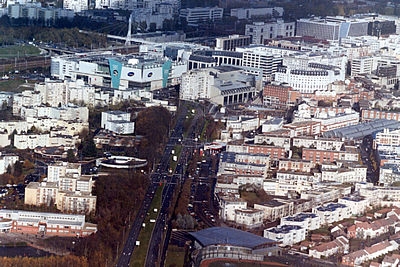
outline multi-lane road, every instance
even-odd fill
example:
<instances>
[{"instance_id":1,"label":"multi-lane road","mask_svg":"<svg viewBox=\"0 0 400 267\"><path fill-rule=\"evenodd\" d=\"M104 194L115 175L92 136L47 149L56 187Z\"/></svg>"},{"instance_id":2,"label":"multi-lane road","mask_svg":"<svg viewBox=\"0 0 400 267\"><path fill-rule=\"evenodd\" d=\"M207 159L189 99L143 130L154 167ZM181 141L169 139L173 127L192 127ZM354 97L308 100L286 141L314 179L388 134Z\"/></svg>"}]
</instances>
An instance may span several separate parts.
<instances>
[{"instance_id":1,"label":"multi-lane road","mask_svg":"<svg viewBox=\"0 0 400 267\"><path fill-rule=\"evenodd\" d=\"M158 261L159 257L159 252L162 235L166 225L167 212L176 184L181 176L179 175L169 175L171 153L174 148L182 138L183 134L183 124L188 110L184 104L180 109L177 117L175 126L172 131L161 159L155 171L150 175L151 183L146 193L146 196L140 208L134 221L118 261L117 266L122 267L129 266L130 260L136 244L142 224L143 223L160 182L165 181L167 182L163 191L162 205L160 209L159 215L156 221L152 236L152 240L150 240L149 247L150 254L146 261Z\"/></svg>"}]
</instances>

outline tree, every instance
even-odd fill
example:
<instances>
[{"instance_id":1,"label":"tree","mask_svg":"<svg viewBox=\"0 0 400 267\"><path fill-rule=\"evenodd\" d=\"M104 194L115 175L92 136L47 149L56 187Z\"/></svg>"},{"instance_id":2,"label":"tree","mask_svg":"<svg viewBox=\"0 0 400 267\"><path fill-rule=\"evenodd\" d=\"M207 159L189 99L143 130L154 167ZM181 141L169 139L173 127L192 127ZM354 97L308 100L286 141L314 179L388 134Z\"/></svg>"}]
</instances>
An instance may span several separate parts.
<instances>
[{"instance_id":1,"label":"tree","mask_svg":"<svg viewBox=\"0 0 400 267\"><path fill-rule=\"evenodd\" d=\"M21 175L22 175L23 170L23 166L21 162L21 160L20 162L19 160L15 162L13 166L13 175L17 177Z\"/></svg>"},{"instance_id":2,"label":"tree","mask_svg":"<svg viewBox=\"0 0 400 267\"><path fill-rule=\"evenodd\" d=\"M94 139L87 139L89 140L85 140L82 144L82 156L87 157L96 157L97 155L97 149L95 144L93 140Z\"/></svg>"},{"instance_id":3,"label":"tree","mask_svg":"<svg viewBox=\"0 0 400 267\"><path fill-rule=\"evenodd\" d=\"M67 161L71 163L76 162L77 160L74 149L69 149L67 152Z\"/></svg>"}]
</instances>

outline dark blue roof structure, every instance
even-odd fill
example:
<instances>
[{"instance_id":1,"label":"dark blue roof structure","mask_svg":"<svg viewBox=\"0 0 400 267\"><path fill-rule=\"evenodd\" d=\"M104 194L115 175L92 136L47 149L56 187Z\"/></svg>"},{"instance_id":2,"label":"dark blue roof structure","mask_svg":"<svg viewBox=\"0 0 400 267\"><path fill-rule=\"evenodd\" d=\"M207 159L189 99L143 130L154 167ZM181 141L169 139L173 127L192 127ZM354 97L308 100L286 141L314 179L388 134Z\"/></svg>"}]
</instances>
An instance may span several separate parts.
<instances>
[{"instance_id":1,"label":"dark blue roof structure","mask_svg":"<svg viewBox=\"0 0 400 267\"><path fill-rule=\"evenodd\" d=\"M276 241L260 236L247 232L227 227L212 227L196 232L189 233L204 247L212 245L229 245L254 249L270 246L277 243Z\"/></svg>"}]
</instances>

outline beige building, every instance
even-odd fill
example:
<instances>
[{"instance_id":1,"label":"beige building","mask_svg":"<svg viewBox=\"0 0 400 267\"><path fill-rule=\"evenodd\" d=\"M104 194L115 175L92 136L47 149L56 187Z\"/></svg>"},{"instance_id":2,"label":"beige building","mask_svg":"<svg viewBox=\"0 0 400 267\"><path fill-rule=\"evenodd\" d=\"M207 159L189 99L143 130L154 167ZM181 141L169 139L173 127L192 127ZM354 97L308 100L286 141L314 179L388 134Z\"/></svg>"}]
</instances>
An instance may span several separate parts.
<instances>
[{"instance_id":1,"label":"beige building","mask_svg":"<svg viewBox=\"0 0 400 267\"><path fill-rule=\"evenodd\" d=\"M264 211L264 219L272 222L284 217L295 214L294 213L294 203L292 202L284 202L275 199L262 204L254 204L254 208L260 210Z\"/></svg>"},{"instance_id":2,"label":"beige building","mask_svg":"<svg viewBox=\"0 0 400 267\"><path fill-rule=\"evenodd\" d=\"M28 205L33 205L37 206L42 205L56 205L57 209L66 212L89 213L96 210L96 196L91 195L92 187L94 183L91 176L76 176L68 173L67 175L59 178L57 182L30 182L25 189L25 196L24 203Z\"/></svg>"}]
</instances>

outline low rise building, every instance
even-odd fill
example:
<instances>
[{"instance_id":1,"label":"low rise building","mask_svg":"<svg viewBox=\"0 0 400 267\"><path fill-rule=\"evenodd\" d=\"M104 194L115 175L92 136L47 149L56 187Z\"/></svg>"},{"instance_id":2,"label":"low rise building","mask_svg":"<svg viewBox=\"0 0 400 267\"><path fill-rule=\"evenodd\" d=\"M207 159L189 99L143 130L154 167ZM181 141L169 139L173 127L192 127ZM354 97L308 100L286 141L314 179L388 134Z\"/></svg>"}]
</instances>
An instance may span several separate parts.
<instances>
[{"instance_id":1,"label":"low rise building","mask_svg":"<svg viewBox=\"0 0 400 267\"><path fill-rule=\"evenodd\" d=\"M198 26L198 24L203 23L207 21L217 21L222 19L223 13L223 8L215 7L194 7L196 8L191 8L181 9L180 12L179 17L185 19L189 26Z\"/></svg>"},{"instance_id":2,"label":"low rise building","mask_svg":"<svg viewBox=\"0 0 400 267\"><path fill-rule=\"evenodd\" d=\"M242 226L246 228L256 228L261 226L263 222L263 218L264 216L263 211L255 209L249 208L245 209L236 209L235 212L235 219L234 221L237 225Z\"/></svg>"},{"instance_id":3,"label":"low rise building","mask_svg":"<svg viewBox=\"0 0 400 267\"><path fill-rule=\"evenodd\" d=\"M4 154L0 152L0 174L3 174L7 172L8 168L13 166L19 159L19 157L18 155L8 154Z\"/></svg>"},{"instance_id":4,"label":"low rise building","mask_svg":"<svg viewBox=\"0 0 400 267\"><path fill-rule=\"evenodd\" d=\"M308 173L315 167L315 163L308 161L301 160L290 158L292 159L280 159L278 169L281 171L292 171L297 172L295 171L301 172Z\"/></svg>"},{"instance_id":5,"label":"low rise building","mask_svg":"<svg viewBox=\"0 0 400 267\"><path fill-rule=\"evenodd\" d=\"M303 228L299 226L287 225L265 229L263 237L268 238L274 240L278 242L281 242L282 245L286 246L295 244L305 240L306 236L306 230Z\"/></svg>"},{"instance_id":6,"label":"low rise building","mask_svg":"<svg viewBox=\"0 0 400 267\"><path fill-rule=\"evenodd\" d=\"M386 254L397 249L398 249L399 245L394 241L387 241L387 240L375 244L370 247L366 247L365 249L356 251L343 256L342 259L342 264L348 266L357 266L361 265L365 262L376 258Z\"/></svg>"},{"instance_id":7,"label":"low rise building","mask_svg":"<svg viewBox=\"0 0 400 267\"><path fill-rule=\"evenodd\" d=\"M263 89L262 95L263 97L263 104L269 108L273 108L284 109L295 105L300 101L301 95L298 91L293 90L291 86L285 85L271 84L267 84Z\"/></svg>"},{"instance_id":8,"label":"low rise building","mask_svg":"<svg viewBox=\"0 0 400 267\"><path fill-rule=\"evenodd\" d=\"M312 189L314 184L318 183L320 180L320 175L317 173L310 173L290 171L277 171L277 180L278 186L275 192L276 195L285 196L291 192L295 192L300 193Z\"/></svg>"},{"instance_id":9,"label":"low rise building","mask_svg":"<svg viewBox=\"0 0 400 267\"><path fill-rule=\"evenodd\" d=\"M342 164L342 162L338 162L334 163L327 162L327 163L322 164L321 171L321 181L328 181L344 183L350 183L365 182L367 175L367 167L363 165L349 164Z\"/></svg>"},{"instance_id":10,"label":"low rise building","mask_svg":"<svg viewBox=\"0 0 400 267\"><path fill-rule=\"evenodd\" d=\"M339 198L338 201L339 204L343 204L351 208L351 211L352 215L361 215L365 213L367 209L370 205L370 200L364 197L362 197L355 195L352 195L341 198Z\"/></svg>"},{"instance_id":11,"label":"low rise building","mask_svg":"<svg viewBox=\"0 0 400 267\"><path fill-rule=\"evenodd\" d=\"M219 203L220 208L219 212L220 218L224 221L235 221L236 215L236 210L247 209L247 202L230 194L223 194L221 193L216 195Z\"/></svg>"},{"instance_id":12,"label":"low rise building","mask_svg":"<svg viewBox=\"0 0 400 267\"><path fill-rule=\"evenodd\" d=\"M340 221L346 219L350 218L352 216L352 212L350 207L346 206L345 204L335 203L327 203L329 204L324 204L324 205L313 208L312 212L318 215L321 219L321 225L325 225Z\"/></svg>"},{"instance_id":13,"label":"low rise building","mask_svg":"<svg viewBox=\"0 0 400 267\"><path fill-rule=\"evenodd\" d=\"M235 51L237 46L238 47L245 47L251 44L251 38L250 36L236 35L230 35L227 37L220 37L216 38L216 43L215 50Z\"/></svg>"},{"instance_id":14,"label":"low rise building","mask_svg":"<svg viewBox=\"0 0 400 267\"><path fill-rule=\"evenodd\" d=\"M323 138L316 136L311 137L309 136L297 136L299 137L294 137L292 138L293 144L293 146L299 147L312 148L319 150L327 150L340 151L344 143L344 141L338 138Z\"/></svg>"},{"instance_id":15,"label":"low rise building","mask_svg":"<svg viewBox=\"0 0 400 267\"><path fill-rule=\"evenodd\" d=\"M267 155L272 160L277 160L282 158L286 158L285 149L285 148L277 146L268 145L244 144L228 143L226 149L227 152L242 153L252 154L259 155Z\"/></svg>"},{"instance_id":16,"label":"low rise building","mask_svg":"<svg viewBox=\"0 0 400 267\"><path fill-rule=\"evenodd\" d=\"M358 222L356 221L354 225L350 226L347 230L347 234L348 238L368 239L369 238L373 239L390 232L390 229L394 229L396 233L396 224L398 224L398 218L392 215L385 218L376 220L372 222Z\"/></svg>"},{"instance_id":17,"label":"low rise building","mask_svg":"<svg viewBox=\"0 0 400 267\"><path fill-rule=\"evenodd\" d=\"M306 229L306 234L310 231L318 229L321 227L321 218L316 214L312 213L300 212L302 213L297 213L292 216L282 217L281 220L280 224L281 226L286 225L296 225Z\"/></svg>"},{"instance_id":18,"label":"low rise building","mask_svg":"<svg viewBox=\"0 0 400 267\"><path fill-rule=\"evenodd\" d=\"M101 123L101 127L106 130L113 132L117 134L133 134L134 132L134 127L135 123L130 121L132 120L130 118L131 114L130 113L119 111L105 111L107 112L102 112Z\"/></svg>"},{"instance_id":19,"label":"low rise building","mask_svg":"<svg viewBox=\"0 0 400 267\"><path fill-rule=\"evenodd\" d=\"M85 237L97 232L97 225L85 222L85 215L79 215L56 213L36 212L17 210L8 210L2 209L0 212L0 218L7 221L12 220L12 225L9 231L11 232L36 235L49 236L54 236Z\"/></svg>"},{"instance_id":20,"label":"low rise building","mask_svg":"<svg viewBox=\"0 0 400 267\"><path fill-rule=\"evenodd\" d=\"M315 258L320 258L322 257L327 258L332 255L345 253L349 251L349 240L343 236L339 236L334 240L330 242L320 244L320 245L313 247L309 249L309 256Z\"/></svg>"},{"instance_id":21,"label":"low rise building","mask_svg":"<svg viewBox=\"0 0 400 267\"><path fill-rule=\"evenodd\" d=\"M314 162L319 164L328 162L343 161L350 161L357 162L359 159L359 153L355 151L342 151L324 150L320 150L307 148L303 148L302 153L302 159L305 160Z\"/></svg>"},{"instance_id":22,"label":"low rise building","mask_svg":"<svg viewBox=\"0 0 400 267\"><path fill-rule=\"evenodd\" d=\"M289 129L291 132L290 136L292 137L305 136L315 136L321 134L321 125L319 122L307 121L298 121L300 122L295 122L288 124L286 124L282 127L285 129Z\"/></svg>"},{"instance_id":23,"label":"low rise building","mask_svg":"<svg viewBox=\"0 0 400 267\"><path fill-rule=\"evenodd\" d=\"M278 37L293 37L295 34L295 22L286 22L279 18L278 20L270 22L253 22L253 24L246 24L245 29L245 35L250 36L253 44L265 44L267 40L274 39Z\"/></svg>"},{"instance_id":24,"label":"low rise building","mask_svg":"<svg viewBox=\"0 0 400 267\"><path fill-rule=\"evenodd\" d=\"M259 204L254 204L254 208L260 210L262 210L264 215L264 220L273 221L275 221L283 217L289 216L294 214L294 203L290 201L286 201L275 199Z\"/></svg>"}]
</instances>

